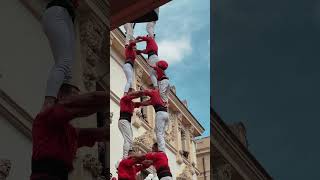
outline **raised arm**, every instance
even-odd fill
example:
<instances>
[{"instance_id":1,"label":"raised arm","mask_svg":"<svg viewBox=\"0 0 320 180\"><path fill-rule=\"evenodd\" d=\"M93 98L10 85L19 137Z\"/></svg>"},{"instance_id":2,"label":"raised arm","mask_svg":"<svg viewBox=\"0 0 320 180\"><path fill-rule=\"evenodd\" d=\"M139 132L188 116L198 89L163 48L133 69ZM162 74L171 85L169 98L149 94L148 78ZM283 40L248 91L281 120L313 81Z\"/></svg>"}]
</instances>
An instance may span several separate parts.
<instances>
[{"instance_id":1,"label":"raised arm","mask_svg":"<svg viewBox=\"0 0 320 180\"><path fill-rule=\"evenodd\" d=\"M151 100L149 99L150 100L142 101L140 104L140 106L147 106L151 105Z\"/></svg>"},{"instance_id":2,"label":"raised arm","mask_svg":"<svg viewBox=\"0 0 320 180\"><path fill-rule=\"evenodd\" d=\"M108 102L106 94L104 91L97 91L95 92L88 93L81 95L73 96L65 100L59 101L61 102L58 103L63 105L66 111L70 112L75 118L78 117L84 117L88 116L97 112L103 112L107 107L107 102Z\"/></svg>"},{"instance_id":3,"label":"raised arm","mask_svg":"<svg viewBox=\"0 0 320 180\"><path fill-rule=\"evenodd\" d=\"M137 42L146 41L148 41L148 38L144 36L139 36L136 38Z\"/></svg>"},{"instance_id":4,"label":"raised arm","mask_svg":"<svg viewBox=\"0 0 320 180\"><path fill-rule=\"evenodd\" d=\"M78 147L86 146L91 147L96 143L94 142L102 142L107 141L108 138L109 128L107 127L103 128L77 128L78 140Z\"/></svg>"},{"instance_id":5,"label":"raised arm","mask_svg":"<svg viewBox=\"0 0 320 180\"><path fill-rule=\"evenodd\" d=\"M133 99L138 98L144 95L144 91L133 91L135 92L131 92L126 96L129 96L130 99Z\"/></svg>"}]
</instances>

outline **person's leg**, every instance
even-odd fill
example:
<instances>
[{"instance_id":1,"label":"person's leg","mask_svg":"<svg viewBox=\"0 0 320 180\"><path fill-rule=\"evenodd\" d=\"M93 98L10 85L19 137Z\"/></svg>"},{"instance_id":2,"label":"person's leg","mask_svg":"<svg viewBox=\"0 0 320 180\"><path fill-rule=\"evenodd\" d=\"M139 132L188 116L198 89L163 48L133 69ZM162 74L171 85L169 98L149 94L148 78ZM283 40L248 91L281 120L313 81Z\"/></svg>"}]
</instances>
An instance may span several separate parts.
<instances>
[{"instance_id":1,"label":"person's leg","mask_svg":"<svg viewBox=\"0 0 320 180\"><path fill-rule=\"evenodd\" d=\"M156 22L157 21L150 21L152 22L147 22L146 26L146 30L148 34L148 36L154 38L155 33L154 33Z\"/></svg>"},{"instance_id":2,"label":"person's leg","mask_svg":"<svg viewBox=\"0 0 320 180\"><path fill-rule=\"evenodd\" d=\"M118 125L118 127L124 139L123 150L123 158L127 157L128 155L129 150L132 148L133 138L133 134L131 124L129 121L125 120L119 120Z\"/></svg>"},{"instance_id":3,"label":"person's leg","mask_svg":"<svg viewBox=\"0 0 320 180\"><path fill-rule=\"evenodd\" d=\"M166 146L165 139L165 130L167 122L168 116L167 112L160 111L156 113L156 122L155 129L156 137L159 149L161 151L165 152L165 144Z\"/></svg>"},{"instance_id":4,"label":"person's leg","mask_svg":"<svg viewBox=\"0 0 320 180\"><path fill-rule=\"evenodd\" d=\"M61 7L55 6L46 10L42 20L43 29L49 41L50 46L52 51L54 60L54 64L51 70L47 81L46 94L46 98L44 105L51 102L46 102L56 98L61 85L71 79L71 67L74 60L74 48L75 44L74 39L74 31L71 17L69 15L66 9Z\"/></svg>"},{"instance_id":5,"label":"person's leg","mask_svg":"<svg viewBox=\"0 0 320 180\"><path fill-rule=\"evenodd\" d=\"M123 68L127 81L125 85L124 92L125 93L127 93L130 87L131 88L132 88L133 78L133 69L131 65L132 64L126 63L123 66Z\"/></svg>"},{"instance_id":6,"label":"person's leg","mask_svg":"<svg viewBox=\"0 0 320 180\"><path fill-rule=\"evenodd\" d=\"M129 40L133 38L133 23L126 23L124 26L124 28L126 32L126 36L125 45L128 45L129 44Z\"/></svg>"},{"instance_id":7,"label":"person's leg","mask_svg":"<svg viewBox=\"0 0 320 180\"><path fill-rule=\"evenodd\" d=\"M152 83L154 87L158 87L158 83L155 70L152 68L150 68L150 76ZM159 61L159 57L157 55L153 55L148 58L148 63L153 66L155 66L158 61Z\"/></svg>"}]
</instances>

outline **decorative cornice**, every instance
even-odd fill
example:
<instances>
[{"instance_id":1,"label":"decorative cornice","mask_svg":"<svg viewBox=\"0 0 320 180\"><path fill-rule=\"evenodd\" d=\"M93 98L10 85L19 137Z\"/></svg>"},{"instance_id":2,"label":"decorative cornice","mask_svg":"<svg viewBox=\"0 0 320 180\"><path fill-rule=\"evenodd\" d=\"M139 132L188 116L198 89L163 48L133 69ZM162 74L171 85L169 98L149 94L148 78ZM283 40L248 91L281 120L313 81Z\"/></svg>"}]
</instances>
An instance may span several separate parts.
<instances>
[{"instance_id":1,"label":"decorative cornice","mask_svg":"<svg viewBox=\"0 0 320 180\"><path fill-rule=\"evenodd\" d=\"M215 110L211 109L210 117L211 123L211 131L215 132L215 136L210 139L210 147L216 151L215 155L218 153L226 159L233 167L244 179L259 180L272 180L272 178L264 169L259 163L244 146L214 111Z\"/></svg>"},{"instance_id":2,"label":"decorative cornice","mask_svg":"<svg viewBox=\"0 0 320 180\"><path fill-rule=\"evenodd\" d=\"M5 180L8 176L10 172L11 166L11 161L7 159L0 159L0 180Z\"/></svg>"},{"instance_id":3,"label":"decorative cornice","mask_svg":"<svg viewBox=\"0 0 320 180\"><path fill-rule=\"evenodd\" d=\"M12 100L5 92L0 89L0 114L6 118L10 123L18 129L22 131L27 137L31 139L31 134L32 124L33 118L21 107Z\"/></svg>"},{"instance_id":4,"label":"decorative cornice","mask_svg":"<svg viewBox=\"0 0 320 180\"><path fill-rule=\"evenodd\" d=\"M83 167L89 171L90 171L93 177L97 177L100 176L101 173L103 168L102 167L101 163L94 157L90 154L86 154L83 158L82 160L83 162Z\"/></svg>"}]
</instances>

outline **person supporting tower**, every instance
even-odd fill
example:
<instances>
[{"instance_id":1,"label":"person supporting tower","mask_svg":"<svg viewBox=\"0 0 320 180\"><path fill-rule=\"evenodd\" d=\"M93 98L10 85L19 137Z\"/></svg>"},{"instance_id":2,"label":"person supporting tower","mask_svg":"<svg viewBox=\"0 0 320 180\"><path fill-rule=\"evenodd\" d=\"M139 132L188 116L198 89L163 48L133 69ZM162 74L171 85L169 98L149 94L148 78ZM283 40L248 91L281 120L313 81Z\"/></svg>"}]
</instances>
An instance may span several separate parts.
<instances>
[{"instance_id":1,"label":"person supporting tower","mask_svg":"<svg viewBox=\"0 0 320 180\"><path fill-rule=\"evenodd\" d=\"M142 50L136 50L137 54L142 54L140 53L147 54L148 54L148 58L147 63L152 67L156 65L156 64L159 60L158 53L158 47L156 42L154 38L147 36L138 36L136 39L137 43L138 42L146 41L146 49ZM154 87L158 87L156 75L156 73L153 68L151 68L149 69L150 73L150 76L152 83Z\"/></svg>"},{"instance_id":2,"label":"person supporting tower","mask_svg":"<svg viewBox=\"0 0 320 180\"><path fill-rule=\"evenodd\" d=\"M152 161L150 160L138 161L139 160L130 156L134 154L134 150L130 150L128 156L129 154L129 156L121 160L119 164L117 169L118 171L118 180L136 180L136 175L138 172L147 168L152 164Z\"/></svg>"},{"instance_id":3,"label":"person supporting tower","mask_svg":"<svg viewBox=\"0 0 320 180\"><path fill-rule=\"evenodd\" d=\"M141 154L136 154L131 156L139 161L147 160L151 160L152 161L152 165L155 167L159 180L172 180L172 176L169 165L168 160L168 158L166 154L160 150L159 151L158 145L156 142L152 147L152 152L143 155Z\"/></svg>"},{"instance_id":4,"label":"person supporting tower","mask_svg":"<svg viewBox=\"0 0 320 180\"><path fill-rule=\"evenodd\" d=\"M125 62L123 66L123 68L127 81L125 85L124 91L124 95L126 95L128 92L129 88L132 88L133 78L133 72L134 64L136 57L136 44L135 40L130 40L130 44L125 48L125 58L126 56Z\"/></svg>"},{"instance_id":5,"label":"person supporting tower","mask_svg":"<svg viewBox=\"0 0 320 180\"><path fill-rule=\"evenodd\" d=\"M70 123L73 119L81 117L86 117L97 112L104 111L107 107L107 97L105 92L99 91L79 95L79 90L73 86L67 84L63 84L60 89L57 98L57 102L38 114L33 122L32 131L32 142L33 146L32 153L32 172L30 178L32 180L68 180L68 174L73 168L72 163L76 154L77 148L84 146L93 146L95 142L99 142L106 141L109 130L109 128L74 128Z\"/></svg>"},{"instance_id":6,"label":"person supporting tower","mask_svg":"<svg viewBox=\"0 0 320 180\"><path fill-rule=\"evenodd\" d=\"M135 108L137 108L141 106L141 102L133 102L132 100L141 96L139 93L135 93L131 87L129 91L126 96L123 96L120 100L120 117L118 123L118 127L122 135L124 140L123 149L123 158L127 157L128 153L132 148L133 138L132 128L131 125L131 119Z\"/></svg>"},{"instance_id":7,"label":"person supporting tower","mask_svg":"<svg viewBox=\"0 0 320 180\"><path fill-rule=\"evenodd\" d=\"M78 0L52 0L48 3L42 18L42 25L45 33L49 41L51 49L53 54L54 62L54 66L52 67L47 80L47 85L46 89L45 98L42 109L43 110L50 106L54 104L57 99L57 95L62 84L67 83L72 79L71 66L75 58L75 35L74 26L73 22L75 18L75 11L78 6Z\"/></svg>"},{"instance_id":8,"label":"person supporting tower","mask_svg":"<svg viewBox=\"0 0 320 180\"><path fill-rule=\"evenodd\" d=\"M167 108L168 104L162 100L159 90L159 89L153 87L152 89L147 89L142 91L142 95L151 97L150 98L150 99L145 101L141 103L141 106L145 106L152 105L154 108L156 113L155 122L155 130L157 141L159 145L159 150L165 152L165 137L164 139L165 133L165 129L167 126L169 122L169 116Z\"/></svg>"}]
</instances>

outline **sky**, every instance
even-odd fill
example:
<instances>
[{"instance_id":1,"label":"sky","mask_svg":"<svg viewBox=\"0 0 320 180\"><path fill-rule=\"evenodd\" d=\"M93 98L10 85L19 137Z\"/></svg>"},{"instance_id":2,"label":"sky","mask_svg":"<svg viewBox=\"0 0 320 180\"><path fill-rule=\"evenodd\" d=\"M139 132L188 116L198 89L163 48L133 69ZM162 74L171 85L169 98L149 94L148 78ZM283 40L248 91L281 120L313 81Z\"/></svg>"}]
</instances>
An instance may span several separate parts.
<instances>
[{"instance_id":1,"label":"sky","mask_svg":"<svg viewBox=\"0 0 320 180\"><path fill-rule=\"evenodd\" d=\"M170 84L176 86L176 95L182 100L186 99L188 103L188 108L195 117L205 129L203 136L209 136L210 132L209 108L210 102L210 45L210 0L199 0L195 1L191 0L174 0L160 7L159 15L159 19L157 22L155 32L159 50L159 58L167 60L169 64L169 67L166 71L170 79ZM134 31L134 36L146 35L145 23L136 24ZM145 43L143 43L137 47L142 50L145 46Z\"/></svg>"},{"instance_id":2,"label":"sky","mask_svg":"<svg viewBox=\"0 0 320 180\"><path fill-rule=\"evenodd\" d=\"M262 1L246 0L239 1L235 0L218 0L215 5L216 12L213 18L212 51L212 62L211 71L213 107L223 120L228 123L242 121L246 127L250 151L275 180L311 180L320 179L319 167L320 157L319 129L320 125L319 104L320 80L320 2L308 0L303 1L275 0Z\"/></svg>"}]
</instances>

